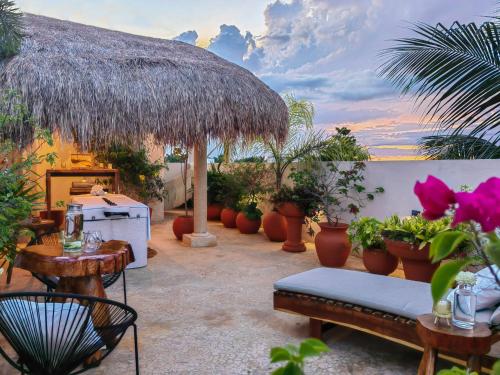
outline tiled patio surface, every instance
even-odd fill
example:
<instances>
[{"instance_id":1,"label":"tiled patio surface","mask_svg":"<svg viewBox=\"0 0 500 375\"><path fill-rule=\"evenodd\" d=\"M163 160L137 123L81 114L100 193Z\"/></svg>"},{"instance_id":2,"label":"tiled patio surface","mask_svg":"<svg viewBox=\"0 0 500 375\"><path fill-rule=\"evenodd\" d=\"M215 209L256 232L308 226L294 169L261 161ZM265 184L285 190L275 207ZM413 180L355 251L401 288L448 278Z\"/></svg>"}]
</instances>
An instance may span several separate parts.
<instances>
[{"instance_id":1,"label":"tiled patio surface","mask_svg":"<svg viewBox=\"0 0 500 375\"><path fill-rule=\"evenodd\" d=\"M171 230L171 221L153 225L150 246L159 253L150 260L147 268L127 271L129 304L139 312L139 323L141 371L144 375L169 374L270 374L268 354L271 347L299 341L307 337L307 319L272 310L272 282L288 275L319 266L312 243L306 253L293 254L280 251L280 244L268 242L262 233L255 235L240 235L236 229L224 229L220 223L210 223L210 231L218 236L219 245L214 248L193 249L185 247L175 240ZM335 328L325 337L331 352L307 364L307 374L416 374L420 353L381 339L343 328ZM133 343L130 331L112 355L105 360L99 368L89 371L89 374L124 375L133 373ZM25 271L16 270L13 284L9 289L39 290L43 287ZM121 281L108 290L108 297L121 301ZM359 258L350 257L347 267L357 269L363 268ZM0 375L13 373L3 360L0 364Z\"/></svg>"}]
</instances>

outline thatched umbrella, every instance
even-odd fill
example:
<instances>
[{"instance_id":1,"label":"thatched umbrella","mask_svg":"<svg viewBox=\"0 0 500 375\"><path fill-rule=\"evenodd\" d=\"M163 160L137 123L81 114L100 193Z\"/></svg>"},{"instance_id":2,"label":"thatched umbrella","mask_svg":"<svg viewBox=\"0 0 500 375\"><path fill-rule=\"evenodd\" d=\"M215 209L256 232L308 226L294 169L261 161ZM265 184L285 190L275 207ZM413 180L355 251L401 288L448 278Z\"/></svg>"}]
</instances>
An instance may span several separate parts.
<instances>
[{"instance_id":1,"label":"thatched umbrella","mask_svg":"<svg viewBox=\"0 0 500 375\"><path fill-rule=\"evenodd\" d=\"M281 97L248 71L205 50L182 42L145 37L45 17L25 14L25 34L19 54L0 64L0 89L14 89L43 127L49 128L67 140L75 140L85 148L90 145L105 146L112 143L140 143L151 137L159 144L183 144L195 147L195 165L199 194L203 187L203 174L200 170L206 162L206 138L233 139L240 137L249 139L258 136L283 138L287 133L288 115L287 108ZM198 206L206 205L202 200Z\"/></svg>"}]
</instances>

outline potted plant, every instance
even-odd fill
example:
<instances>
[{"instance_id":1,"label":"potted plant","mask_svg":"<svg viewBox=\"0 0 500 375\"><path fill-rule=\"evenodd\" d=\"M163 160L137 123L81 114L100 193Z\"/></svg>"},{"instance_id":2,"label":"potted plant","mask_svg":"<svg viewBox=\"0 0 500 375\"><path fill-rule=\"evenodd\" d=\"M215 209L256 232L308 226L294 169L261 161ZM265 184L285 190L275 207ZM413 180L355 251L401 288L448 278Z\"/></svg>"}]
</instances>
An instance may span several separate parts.
<instances>
[{"instance_id":1,"label":"potted plant","mask_svg":"<svg viewBox=\"0 0 500 375\"><path fill-rule=\"evenodd\" d=\"M316 215L312 217L312 221L317 222L321 229L315 238L316 251L321 264L328 267L343 267L350 253L351 247L347 233L348 225L340 220L345 219L347 214L356 215L367 201L373 200L376 194L382 193L384 189L380 186L369 192L363 184L365 165L361 160L350 163L327 162L323 164L316 162L309 163L306 167L294 172L295 178L316 199L317 205ZM319 222L322 216L326 217L326 222Z\"/></svg>"},{"instance_id":2,"label":"potted plant","mask_svg":"<svg viewBox=\"0 0 500 375\"><path fill-rule=\"evenodd\" d=\"M207 210L207 220L220 220L221 212L224 207L224 198L226 194L227 188L227 183L225 174L221 173L220 168L216 168L212 163L212 167L207 173L207 199L208 203Z\"/></svg>"},{"instance_id":3,"label":"potted plant","mask_svg":"<svg viewBox=\"0 0 500 375\"><path fill-rule=\"evenodd\" d=\"M221 221L226 228L236 228L236 219L239 212L240 208L239 202L241 201L243 192L241 182L235 174L231 173L225 173L225 181L226 185L225 192L223 199L223 203L224 207L221 212Z\"/></svg>"},{"instance_id":4,"label":"potted plant","mask_svg":"<svg viewBox=\"0 0 500 375\"><path fill-rule=\"evenodd\" d=\"M397 215L393 215L384 221L382 232L386 246L388 252L402 259L402 261L405 278L418 281L429 282L435 271L439 266L440 262L432 263L429 257L429 249L433 238L440 233L445 232L450 230L450 221L447 217L434 221L429 221L419 215L401 219Z\"/></svg>"},{"instance_id":5,"label":"potted plant","mask_svg":"<svg viewBox=\"0 0 500 375\"><path fill-rule=\"evenodd\" d=\"M194 232L194 223L193 216L189 214L188 207L188 194L190 190L187 183L187 177L189 168L188 157L188 152L183 152L181 148L175 148L174 152L178 158L182 161L181 171L181 175L183 183L184 193L184 215L178 216L175 219L172 226L173 231L175 235L178 240L182 240L183 234L190 234Z\"/></svg>"},{"instance_id":6,"label":"potted plant","mask_svg":"<svg viewBox=\"0 0 500 375\"><path fill-rule=\"evenodd\" d=\"M232 173L242 189L242 198L239 204L240 211L237 216L236 221L236 225L240 232L246 234L250 234L257 233L260 227L262 214L261 210L257 208L258 202L267 191L266 182L268 178L268 170L262 161L250 162L235 163L232 168Z\"/></svg>"},{"instance_id":7,"label":"potted plant","mask_svg":"<svg viewBox=\"0 0 500 375\"><path fill-rule=\"evenodd\" d=\"M358 253L362 249L362 257L365 268L371 273L383 275L388 275L396 270L398 263L398 258L387 251L382 234L382 223L377 219L370 217L363 217L350 223L348 231L349 239L353 246L352 250Z\"/></svg>"},{"instance_id":8,"label":"potted plant","mask_svg":"<svg viewBox=\"0 0 500 375\"><path fill-rule=\"evenodd\" d=\"M257 149L269 159L269 164L274 176L274 185L273 189L274 193L270 202L277 202L282 206L280 210L275 204L273 209L265 214L263 220L263 228L266 235L271 241L284 242L287 238L287 222L291 221L285 219L282 213L283 209L290 213L287 209L291 207L287 202L277 201L277 196L285 194L288 192L280 192L283 182L283 177L288 169L293 163L319 151L326 143L326 136L320 131L314 130L313 125L314 109L311 102L303 100L299 100L288 94L285 98L289 112L289 126L287 139L283 142L278 142L273 139L262 140L257 143ZM296 250L304 251L305 247L297 236L299 226L298 223L303 215L299 215L297 220L290 219L296 223L291 231L293 234L294 239L290 241L286 247L290 251ZM282 203L285 203L284 208Z\"/></svg>"}]
</instances>

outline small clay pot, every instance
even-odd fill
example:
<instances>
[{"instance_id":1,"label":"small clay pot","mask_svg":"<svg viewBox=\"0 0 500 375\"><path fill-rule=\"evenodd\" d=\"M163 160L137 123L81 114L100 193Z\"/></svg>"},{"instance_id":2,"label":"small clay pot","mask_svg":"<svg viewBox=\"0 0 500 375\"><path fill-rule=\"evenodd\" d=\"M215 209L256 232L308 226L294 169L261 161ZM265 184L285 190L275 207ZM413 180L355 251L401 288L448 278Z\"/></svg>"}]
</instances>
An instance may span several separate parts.
<instances>
[{"instance_id":1,"label":"small clay pot","mask_svg":"<svg viewBox=\"0 0 500 375\"><path fill-rule=\"evenodd\" d=\"M241 212L237 214L236 221L236 225L241 234L255 234L258 232L261 225L261 219L252 220L248 219L244 213L242 212Z\"/></svg>"},{"instance_id":2,"label":"small clay pot","mask_svg":"<svg viewBox=\"0 0 500 375\"><path fill-rule=\"evenodd\" d=\"M402 262L405 278L410 280L426 282L430 282L434 273L439 266L441 262L432 263L429 257L430 246L426 245L423 249L418 249L418 246L402 241L397 241L386 238L384 240L388 252L395 256L400 257Z\"/></svg>"},{"instance_id":3,"label":"small clay pot","mask_svg":"<svg viewBox=\"0 0 500 375\"><path fill-rule=\"evenodd\" d=\"M276 211L272 211L267 213L263 216L263 228L266 235L270 241L278 242L282 242L286 240L287 232L287 221L283 215Z\"/></svg>"},{"instance_id":4,"label":"small clay pot","mask_svg":"<svg viewBox=\"0 0 500 375\"><path fill-rule=\"evenodd\" d=\"M223 208L224 208L222 204L211 204L207 206L207 219L210 220L220 220L221 212Z\"/></svg>"},{"instance_id":5,"label":"small clay pot","mask_svg":"<svg viewBox=\"0 0 500 375\"><path fill-rule=\"evenodd\" d=\"M327 223L319 223L321 230L315 237L315 246L318 257L321 264L326 267L343 267L347 260L351 250L351 245L349 241L347 233L348 225L346 224L340 223L336 225L331 225Z\"/></svg>"},{"instance_id":6,"label":"small clay pot","mask_svg":"<svg viewBox=\"0 0 500 375\"><path fill-rule=\"evenodd\" d=\"M230 208L224 208L221 212L220 219L221 217L221 221L226 228L236 228L236 218L239 212Z\"/></svg>"},{"instance_id":7,"label":"small clay pot","mask_svg":"<svg viewBox=\"0 0 500 375\"><path fill-rule=\"evenodd\" d=\"M175 235L178 240L182 240L183 233L184 234L189 234L193 233L194 229L194 223L193 218L192 216L188 216L182 215L184 216L179 216L174 220L172 228Z\"/></svg>"},{"instance_id":8,"label":"small clay pot","mask_svg":"<svg viewBox=\"0 0 500 375\"><path fill-rule=\"evenodd\" d=\"M394 272L398 265L398 258L386 251L381 249L364 249L362 258L364 266L370 273L382 275L388 275Z\"/></svg>"},{"instance_id":9,"label":"small clay pot","mask_svg":"<svg viewBox=\"0 0 500 375\"><path fill-rule=\"evenodd\" d=\"M284 202L278 206L278 210L281 215L285 216L287 224L287 234L285 243L282 246L282 250L289 252L302 252L306 250L306 246L302 240L302 227L305 218L305 214L303 210L296 204L292 202Z\"/></svg>"}]
</instances>

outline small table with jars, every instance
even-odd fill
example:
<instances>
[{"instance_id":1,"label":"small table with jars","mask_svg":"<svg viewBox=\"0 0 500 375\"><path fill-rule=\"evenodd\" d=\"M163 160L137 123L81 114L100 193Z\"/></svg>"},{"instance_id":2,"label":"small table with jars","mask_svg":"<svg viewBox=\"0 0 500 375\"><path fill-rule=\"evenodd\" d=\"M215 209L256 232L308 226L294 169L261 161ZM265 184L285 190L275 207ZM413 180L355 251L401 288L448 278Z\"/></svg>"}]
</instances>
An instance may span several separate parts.
<instances>
[{"instance_id":1,"label":"small table with jars","mask_svg":"<svg viewBox=\"0 0 500 375\"><path fill-rule=\"evenodd\" d=\"M493 335L487 323L475 323L473 329L464 329L456 327L452 325L435 324L435 315L431 314L425 314L417 317L417 323L416 327L417 333L424 347L424 353L418 371L418 375L430 375L435 373L436 361L439 352L467 358L467 368L472 371L480 372L481 366L481 357L489 353L493 342Z\"/></svg>"}]
</instances>

